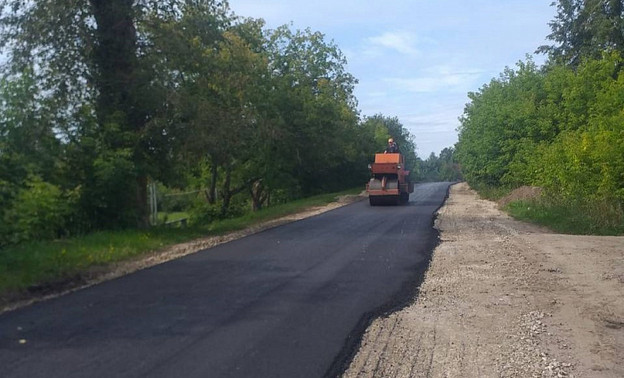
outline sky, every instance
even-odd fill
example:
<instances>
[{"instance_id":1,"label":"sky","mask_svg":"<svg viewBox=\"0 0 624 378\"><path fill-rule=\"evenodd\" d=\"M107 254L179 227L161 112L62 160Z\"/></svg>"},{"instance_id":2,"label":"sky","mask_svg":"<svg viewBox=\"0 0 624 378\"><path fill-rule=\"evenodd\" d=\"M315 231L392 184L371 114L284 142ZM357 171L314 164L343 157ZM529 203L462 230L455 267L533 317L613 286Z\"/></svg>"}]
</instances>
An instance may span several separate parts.
<instances>
[{"instance_id":1,"label":"sky","mask_svg":"<svg viewBox=\"0 0 624 378\"><path fill-rule=\"evenodd\" d=\"M467 92L475 92L502 72L535 51L538 46L551 43L544 38L550 33L549 22L554 19L557 10L550 5L550 0L268 0L229 0L230 8L239 16L265 19L268 29L291 23L293 29L310 29L323 33L327 41L333 41L348 59L347 70L359 80L355 92L361 116L383 115L397 118L414 137L418 156L425 159L433 152L437 155L443 148L453 146L457 141L457 129L464 107L469 101ZM532 57L537 64L544 63L544 56L539 55Z\"/></svg>"}]
</instances>

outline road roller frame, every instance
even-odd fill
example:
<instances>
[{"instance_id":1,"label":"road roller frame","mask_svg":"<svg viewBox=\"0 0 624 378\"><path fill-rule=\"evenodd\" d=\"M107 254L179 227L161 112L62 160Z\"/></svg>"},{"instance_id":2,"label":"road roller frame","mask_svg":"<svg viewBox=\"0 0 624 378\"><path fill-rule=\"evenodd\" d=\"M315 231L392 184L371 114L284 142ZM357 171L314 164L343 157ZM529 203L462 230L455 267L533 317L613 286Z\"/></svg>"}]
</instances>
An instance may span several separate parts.
<instances>
[{"instance_id":1,"label":"road roller frame","mask_svg":"<svg viewBox=\"0 0 624 378\"><path fill-rule=\"evenodd\" d=\"M404 163L403 156L398 153L379 153L375 155L375 162L368 165L371 172L371 177L366 187L369 197L369 202L371 206L384 205L397 205L407 203L409 199L409 193L413 193L413 185L409 179L409 171L404 169Z\"/></svg>"}]
</instances>

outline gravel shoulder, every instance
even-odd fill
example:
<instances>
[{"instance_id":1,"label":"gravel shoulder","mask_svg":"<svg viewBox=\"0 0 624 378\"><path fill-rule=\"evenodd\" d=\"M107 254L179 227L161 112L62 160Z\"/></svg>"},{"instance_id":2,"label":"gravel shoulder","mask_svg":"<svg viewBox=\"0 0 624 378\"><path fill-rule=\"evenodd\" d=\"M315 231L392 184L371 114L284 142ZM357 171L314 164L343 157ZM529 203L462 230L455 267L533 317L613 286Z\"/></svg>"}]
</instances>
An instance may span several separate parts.
<instances>
[{"instance_id":1,"label":"gravel shoulder","mask_svg":"<svg viewBox=\"0 0 624 378\"><path fill-rule=\"evenodd\" d=\"M539 227L516 221L499 210L494 202L482 200L464 182L453 186L446 204L440 209L436 223L441 235L441 242L434 252L432 261L416 301L402 310L374 321L366 331L358 352L343 377L624 377L624 237L579 236L554 234Z\"/></svg>"}]
</instances>

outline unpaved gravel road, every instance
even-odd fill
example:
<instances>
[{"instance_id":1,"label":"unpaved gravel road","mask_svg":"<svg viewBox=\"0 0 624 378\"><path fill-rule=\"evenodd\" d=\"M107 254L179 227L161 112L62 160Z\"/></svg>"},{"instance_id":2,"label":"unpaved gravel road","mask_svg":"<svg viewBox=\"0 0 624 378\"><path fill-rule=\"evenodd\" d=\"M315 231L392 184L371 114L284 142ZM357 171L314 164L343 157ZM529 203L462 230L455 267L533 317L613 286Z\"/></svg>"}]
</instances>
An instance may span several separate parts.
<instances>
[{"instance_id":1,"label":"unpaved gravel road","mask_svg":"<svg viewBox=\"0 0 624 378\"><path fill-rule=\"evenodd\" d=\"M606 237L559 235L512 219L500 211L494 202L482 200L463 182L452 187L449 199L439 213L436 225L441 232L441 243L434 252L432 261L415 303L392 315L375 320L365 333L361 347L343 377L624 377L624 237Z\"/></svg>"}]
</instances>

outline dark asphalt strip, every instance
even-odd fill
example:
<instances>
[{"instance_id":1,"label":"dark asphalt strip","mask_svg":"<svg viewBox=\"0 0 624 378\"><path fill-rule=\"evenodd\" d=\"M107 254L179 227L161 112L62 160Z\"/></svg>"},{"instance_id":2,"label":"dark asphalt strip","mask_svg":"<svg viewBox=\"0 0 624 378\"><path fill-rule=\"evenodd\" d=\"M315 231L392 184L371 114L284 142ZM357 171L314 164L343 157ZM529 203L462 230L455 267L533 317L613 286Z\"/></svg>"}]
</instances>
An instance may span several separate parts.
<instances>
[{"instance_id":1,"label":"dark asphalt strip","mask_svg":"<svg viewBox=\"0 0 624 378\"><path fill-rule=\"evenodd\" d=\"M434 249L439 245L440 241L439 232L434 226L437 216L437 212L444 204L448 198L450 191L450 187L448 185L444 199L434 211L431 223L432 232L427 243L426 262L415 267L413 277L408 281L404 283L399 292L386 303L374 310L366 313L361 317L356 326L349 334L341 351L336 357L323 377L328 378L340 377L345 373L360 348L363 337L366 330L376 318L384 317L401 310L415 302L417 299L424 276L429 267Z\"/></svg>"},{"instance_id":2,"label":"dark asphalt strip","mask_svg":"<svg viewBox=\"0 0 624 378\"><path fill-rule=\"evenodd\" d=\"M224 244L70 294L0 315L0 377L175 377L316 377L340 375L357 349L364 331L373 318L403 307L417 294L418 285L429 264L431 253L438 241L438 232L432 227L434 214L448 194L448 183L418 185L408 206L372 208L360 202Z\"/></svg>"}]
</instances>

